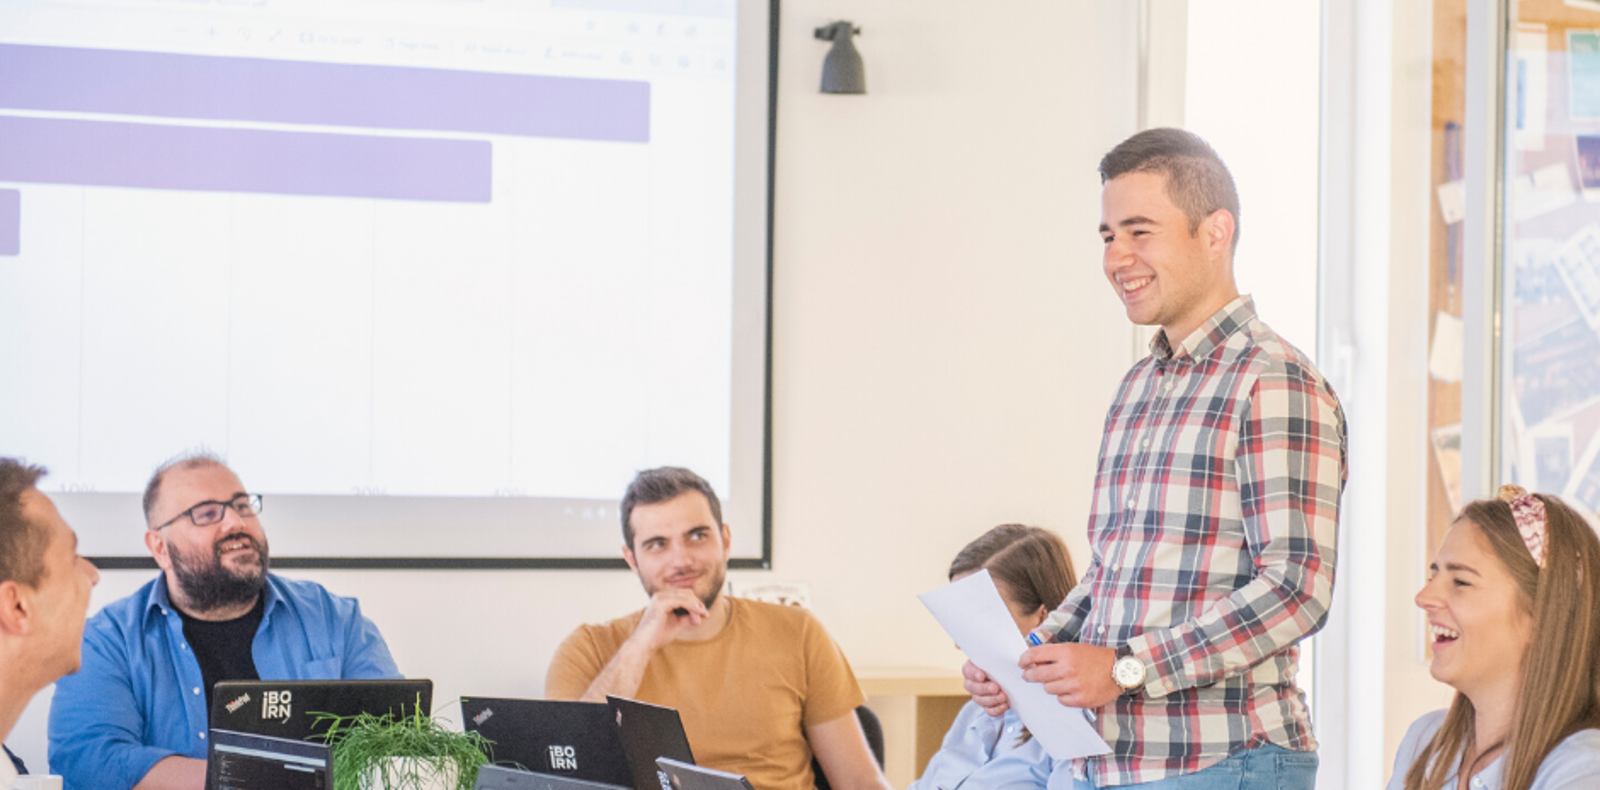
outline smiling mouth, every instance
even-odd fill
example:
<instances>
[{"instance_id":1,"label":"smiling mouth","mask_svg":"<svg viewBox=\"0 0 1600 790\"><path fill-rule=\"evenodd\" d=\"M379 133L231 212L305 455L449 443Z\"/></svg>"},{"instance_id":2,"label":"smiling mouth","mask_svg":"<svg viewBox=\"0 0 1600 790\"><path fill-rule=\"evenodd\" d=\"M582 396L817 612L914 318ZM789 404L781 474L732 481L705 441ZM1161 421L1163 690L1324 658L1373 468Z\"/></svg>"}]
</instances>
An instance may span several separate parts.
<instances>
[{"instance_id":1,"label":"smiling mouth","mask_svg":"<svg viewBox=\"0 0 1600 790\"><path fill-rule=\"evenodd\" d=\"M1434 623L1430 623L1429 628L1432 644L1436 647L1452 644L1460 638L1460 632Z\"/></svg>"},{"instance_id":2,"label":"smiling mouth","mask_svg":"<svg viewBox=\"0 0 1600 790\"><path fill-rule=\"evenodd\" d=\"M247 537L235 538L219 544L217 548L219 555L228 555L243 551L248 551L252 553L258 553L255 542Z\"/></svg>"},{"instance_id":3,"label":"smiling mouth","mask_svg":"<svg viewBox=\"0 0 1600 790\"><path fill-rule=\"evenodd\" d=\"M1124 296L1132 296L1139 292L1147 286L1153 281L1153 277L1146 276L1125 281L1119 281L1123 291Z\"/></svg>"}]
</instances>

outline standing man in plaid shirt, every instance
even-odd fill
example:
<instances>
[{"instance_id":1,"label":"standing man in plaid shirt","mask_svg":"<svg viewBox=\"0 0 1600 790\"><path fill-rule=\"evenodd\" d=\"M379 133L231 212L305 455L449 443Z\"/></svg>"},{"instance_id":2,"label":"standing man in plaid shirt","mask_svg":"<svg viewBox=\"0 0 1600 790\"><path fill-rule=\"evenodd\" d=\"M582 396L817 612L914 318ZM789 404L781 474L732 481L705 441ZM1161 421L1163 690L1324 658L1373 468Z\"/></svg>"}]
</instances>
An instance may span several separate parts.
<instances>
[{"instance_id":1,"label":"standing man in plaid shirt","mask_svg":"<svg viewBox=\"0 0 1600 790\"><path fill-rule=\"evenodd\" d=\"M1079 787L1306 789L1314 787L1317 749L1303 692L1296 684L1298 642L1324 625L1332 596L1339 501L1346 475L1346 426L1338 399L1307 358L1266 326L1233 282L1232 261L1238 238L1239 198L1230 174L1212 148L1192 133L1156 128L1132 136L1102 159L1104 272L1134 324L1160 326L1147 355L1126 375L1106 418L1089 525L1092 558L1079 584L1037 632L1048 642L1023 654L1024 676L1072 707L1091 709L1112 752L1077 765ZM993 716L1009 707L1003 691L969 661L964 671L967 690Z\"/></svg>"}]
</instances>

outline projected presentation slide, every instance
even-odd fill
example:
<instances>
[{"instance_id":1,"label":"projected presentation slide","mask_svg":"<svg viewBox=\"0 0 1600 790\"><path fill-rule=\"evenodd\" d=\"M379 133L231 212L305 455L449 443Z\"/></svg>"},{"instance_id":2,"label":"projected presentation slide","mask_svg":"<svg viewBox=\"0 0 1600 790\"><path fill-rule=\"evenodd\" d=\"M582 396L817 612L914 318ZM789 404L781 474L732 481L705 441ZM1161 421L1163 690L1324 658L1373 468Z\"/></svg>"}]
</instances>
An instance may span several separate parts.
<instances>
[{"instance_id":1,"label":"projected presentation slide","mask_svg":"<svg viewBox=\"0 0 1600 790\"><path fill-rule=\"evenodd\" d=\"M615 505L637 469L685 465L710 480L739 524L738 557L763 557L768 102L767 6L754 18L735 0L94 2L0 2L0 379L0 452L49 466L45 484L83 536L85 555L145 557L137 496L159 462L202 447L226 457L263 504L274 556L616 558L621 541Z\"/></svg>"}]
</instances>

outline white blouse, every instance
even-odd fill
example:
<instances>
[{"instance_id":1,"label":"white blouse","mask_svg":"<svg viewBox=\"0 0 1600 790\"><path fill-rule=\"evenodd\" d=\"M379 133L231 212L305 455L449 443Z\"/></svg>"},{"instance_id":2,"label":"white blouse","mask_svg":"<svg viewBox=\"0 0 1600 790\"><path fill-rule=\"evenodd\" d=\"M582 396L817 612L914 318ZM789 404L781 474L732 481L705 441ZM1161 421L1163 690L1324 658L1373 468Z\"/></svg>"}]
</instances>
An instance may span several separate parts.
<instances>
[{"instance_id":1,"label":"white blouse","mask_svg":"<svg viewBox=\"0 0 1600 790\"><path fill-rule=\"evenodd\" d=\"M1529 790L1592 790L1600 785L1600 730L1586 729L1567 737L1551 751L1538 770ZM1387 790L1403 790L1407 772L1444 722L1446 711L1438 710L1422 716L1408 730L1397 753L1393 772ZM1473 790L1502 790L1505 758L1504 753L1470 780L1469 785ZM1446 790L1454 790L1458 777L1459 764L1452 767L1445 785Z\"/></svg>"}]
</instances>

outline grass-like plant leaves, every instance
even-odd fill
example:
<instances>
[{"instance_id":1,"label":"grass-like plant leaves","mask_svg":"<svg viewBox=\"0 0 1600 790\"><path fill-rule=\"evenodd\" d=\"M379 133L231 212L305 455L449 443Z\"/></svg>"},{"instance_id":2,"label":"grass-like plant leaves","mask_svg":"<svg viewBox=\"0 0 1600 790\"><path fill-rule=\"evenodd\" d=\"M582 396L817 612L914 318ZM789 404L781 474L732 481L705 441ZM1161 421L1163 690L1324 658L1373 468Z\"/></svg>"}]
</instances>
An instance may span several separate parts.
<instances>
[{"instance_id":1,"label":"grass-like plant leaves","mask_svg":"<svg viewBox=\"0 0 1600 790\"><path fill-rule=\"evenodd\" d=\"M315 713L318 724L327 723L328 729L318 737L331 746L332 755L333 790L379 790L370 784L371 773L377 768L385 790L421 790L427 786L424 782L437 768L454 765L458 790L471 790L476 780L478 768L489 762L486 753L491 742L476 733L456 732L445 728L438 721L422 712L419 698L411 715L397 717L393 714L375 715L366 713L346 717L325 713ZM410 765L388 761L395 757L415 759Z\"/></svg>"}]
</instances>

